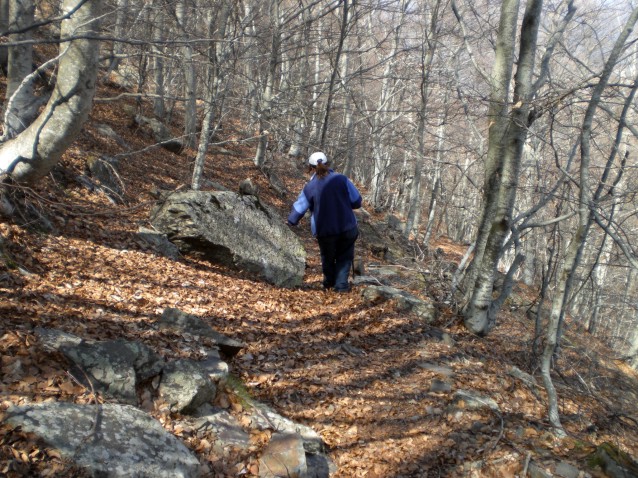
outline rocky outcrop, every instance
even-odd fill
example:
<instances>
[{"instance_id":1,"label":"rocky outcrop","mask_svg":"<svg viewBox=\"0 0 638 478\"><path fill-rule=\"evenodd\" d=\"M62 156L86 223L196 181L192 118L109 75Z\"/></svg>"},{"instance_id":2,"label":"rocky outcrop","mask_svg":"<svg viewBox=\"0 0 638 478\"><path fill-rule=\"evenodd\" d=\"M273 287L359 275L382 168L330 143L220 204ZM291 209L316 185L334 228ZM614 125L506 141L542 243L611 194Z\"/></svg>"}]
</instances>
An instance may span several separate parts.
<instances>
[{"instance_id":1,"label":"rocky outcrop","mask_svg":"<svg viewBox=\"0 0 638 478\"><path fill-rule=\"evenodd\" d=\"M270 430L274 432L270 442L263 452L260 461L260 477L269 478L295 476L299 478L326 478L336 471L336 466L325 453L325 445L320 435L311 428L283 417L262 403L252 403L251 421L254 427L260 430ZM286 469L291 474L285 474Z\"/></svg>"},{"instance_id":2,"label":"rocky outcrop","mask_svg":"<svg viewBox=\"0 0 638 478\"><path fill-rule=\"evenodd\" d=\"M58 450L62 456L87 470L92 477L121 477L130 476L154 478L189 478L199 476L199 461L191 451L177 438L164 430L160 423L145 413L132 406L114 404L84 405L60 402L32 404L10 408L7 413L7 422L39 436L50 446Z\"/></svg>"},{"instance_id":3,"label":"rocky outcrop","mask_svg":"<svg viewBox=\"0 0 638 478\"><path fill-rule=\"evenodd\" d=\"M293 287L301 285L305 268L306 253L297 236L286 227L279 214L264 205L255 196L243 195L228 191L186 191L168 194L151 212L151 221L155 229L164 233L183 253L197 255L207 260L258 275L261 279L281 287Z\"/></svg>"},{"instance_id":4,"label":"rocky outcrop","mask_svg":"<svg viewBox=\"0 0 638 478\"><path fill-rule=\"evenodd\" d=\"M307 468L306 455L303 446L303 441L299 435L291 433L278 433L273 435L270 441L266 447L260 459L259 465L259 474L260 478L276 478L280 477L301 478L305 478L308 472Z\"/></svg>"},{"instance_id":5,"label":"rocky outcrop","mask_svg":"<svg viewBox=\"0 0 638 478\"><path fill-rule=\"evenodd\" d=\"M165 431L158 421L133 405L139 405L145 410L161 409L175 414L176 425L221 449L231 447L247 450L251 447L250 430L269 430L273 435L261 454L259 475L265 477L294 476L301 478L328 478L337 468L328 457L323 440L313 429L283 417L265 405L247 398L246 410L250 410L250 416L240 424L234 416L222 409L213 406L219 385L227 382L229 366L221 359L220 352L230 358L241 350L243 344L212 329L204 320L170 307L154 325L164 333L201 337L199 350L205 354L204 360L165 360L143 344L124 340L90 341L59 330L38 328L35 332L44 351L63 353L71 363L71 370L75 378L95 393L126 404L82 405L60 402L12 407L7 414L7 423L37 435L67 459L96 477L199 477L199 462L193 453L176 437Z\"/></svg>"},{"instance_id":6,"label":"rocky outcrop","mask_svg":"<svg viewBox=\"0 0 638 478\"><path fill-rule=\"evenodd\" d=\"M74 347L64 346L59 350L75 365L72 369L77 380L84 384L89 389L93 388L111 398L115 398L127 404L137 405L137 385L161 372L163 363L159 356L143 344L121 340L108 341L91 343L83 341Z\"/></svg>"}]
</instances>

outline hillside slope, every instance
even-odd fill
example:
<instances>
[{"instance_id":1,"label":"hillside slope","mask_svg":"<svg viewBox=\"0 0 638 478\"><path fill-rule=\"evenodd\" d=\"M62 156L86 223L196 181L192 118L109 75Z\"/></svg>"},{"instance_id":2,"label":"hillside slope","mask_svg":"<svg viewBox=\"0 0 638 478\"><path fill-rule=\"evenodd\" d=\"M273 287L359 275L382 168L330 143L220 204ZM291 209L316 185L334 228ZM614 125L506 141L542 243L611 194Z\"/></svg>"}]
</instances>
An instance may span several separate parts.
<instances>
[{"instance_id":1,"label":"hillside slope","mask_svg":"<svg viewBox=\"0 0 638 478\"><path fill-rule=\"evenodd\" d=\"M393 303L368 304L362 300L359 285L346 295L322 291L318 250L305 222L297 231L310 254L304 287L293 290L279 289L237 271L185 257L176 262L156 255L135 236L140 226L147 226L155 191L188 186L194 152L172 153L152 145L150 133L135 126L123 102L97 104L79 140L67 152L62 163L36 189L11 188L12 200L20 206L16 220L1 219L0 304L0 419L10 405L54 399L87 404L92 395L71 379L63 358L44 355L32 333L35 326L56 327L87 339L126 338L143 342L167 358L195 356L197 346L186 339L178 344L152 332L149 325L169 306L207 319L220 332L243 341L248 346L231 364L232 374L243 382L247 394L271 405L283 415L311 426L322 435L338 468L337 477L464 476L513 476L521 474L529 459L549 470L568 463L596 477L601 472L587 468L586 458L596 445L608 441L638 457L638 387L635 375L613 359L615 354L573 325L568 327L555 378L568 439L555 440L545 419L544 392L508 374L515 367L533 375L537 368L531 353L534 324L523 314L533 299L533 291L517 288L492 336L480 339L467 333L449 307L441 303L438 323L430 325L397 310ZM241 142L240 128L225 127L223 148L212 148L205 179L236 191L240 180L249 178L258 186L260 199L282 211L282 222L304 179L300 166L283 157L271 166L285 187L275 191L252 163L253 145ZM2 426L0 438L0 474L11 476L68 476L73 470L52 451L17 430ZM250 476L266 437L256 436L251 454L225 454L204 445L157 410L164 426L197 453L208 476ZM422 285L405 284L427 300L440 300L448 286L446 268L459 259L463 249L442 239L437 242L438 253L411 264L427 278ZM118 156L124 203L114 203L104 194L86 187L86 159L92 155ZM499 410L452 407L454 392L467 389L493 398ZM368 249L364 240L358 247L368 267L393 265ZM241 414L242 400L229 389L216 404ZM107 124L117 136L104 135Z\"/></svg>"}]
</instances>

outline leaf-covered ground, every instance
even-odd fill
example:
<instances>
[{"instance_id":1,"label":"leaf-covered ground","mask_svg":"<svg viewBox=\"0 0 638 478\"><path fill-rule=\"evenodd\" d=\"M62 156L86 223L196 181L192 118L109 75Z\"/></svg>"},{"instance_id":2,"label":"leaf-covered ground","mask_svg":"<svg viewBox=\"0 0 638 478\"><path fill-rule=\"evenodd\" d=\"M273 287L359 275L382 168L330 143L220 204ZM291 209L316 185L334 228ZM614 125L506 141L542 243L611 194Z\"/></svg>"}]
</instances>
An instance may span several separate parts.
<instances>
[{"instance_id":1,"label":"leaf-covered ground","mask_svg":"<svg viewBox=\"0 0 638 478\"><path fill-rule=\"evenodd\" d=\"M62 357L43 352L32 333L35 326L56 327L88 339L125 338L144 342L166 357L199 357L197 340L165 336L149 327L168 306L205 318L218 331L243 341L248 347L230 363L232 374L244 384L221 394L217 403L240 417L246 402L236 391L271 405L283 415L311 426L322 435L338 468L336 477L519 476L529 459L551 470L558 462L570 463L596 477L600 471L586 469L586 457L596 444L609 441L638 457L637 379L611 352L570 322L554 377L568 439L556 440L549 431L542 388L532 389L506 372L514 366L533 374L538 371L532 355L533 322L523 314L534 298L534 291L517 287L492 335L480 339L466 332L450 308L441 303L438 323L429 325L410 315L398 312L393 303L365 304L357 286L349 295L322 291L318 249L305 224L297 230L308 250L308 269L303 287L293 290L280 289L233 270L185 257L177 262L157 256L135 236L139 226L147 226L155 189L173 189L189 185L194 150L177 155L155 147L120 158L119 173L126 202L114 205L103 193L89 191L79 177L86 174L86 158L92 154L113 155L146 149L153 142L148 132L136 127L120 103L102 103L95 106L91 120L58 167L36 189L11 188L10 193L22 217L14 221L1 219L0 294L0 420L8 407L32 401L55 400L89 403L103 399L76 383ZM227 126L222 139L228 142L210 154L205 178L235 190L242 179L249 178L258 185L260 198L286 214L304 180L301 166L284 157L272 165L290 193L281 196L268 186L267 177L252 165L253 145L238 143L240 133ZM80 473L47 446L5 425L0 428L0 476L72 476ZM149 411L199 455L206 476L251 476L257 472L257 457L268 436L253 436L254 445L248 454L223 453L179 426L179 419L158 407ZM441 238L436 243L439 253L414 262L413 268L428 271L426 284L413 290L427 300L440 300L449 286L444 268L459 260L464 249ZM454 391L475 390L496 399L501 412L464 410L450 407ZM111 126L127 145L98 133L100 123ZM358 249L367 264L385 264L362 245ZM446 365L453 373L451 377L441 375L431 365ZM447 333L454 341L439 341L440 332ZM452 386L436 392L441 380Z\"/></svg>"}]
</instances>

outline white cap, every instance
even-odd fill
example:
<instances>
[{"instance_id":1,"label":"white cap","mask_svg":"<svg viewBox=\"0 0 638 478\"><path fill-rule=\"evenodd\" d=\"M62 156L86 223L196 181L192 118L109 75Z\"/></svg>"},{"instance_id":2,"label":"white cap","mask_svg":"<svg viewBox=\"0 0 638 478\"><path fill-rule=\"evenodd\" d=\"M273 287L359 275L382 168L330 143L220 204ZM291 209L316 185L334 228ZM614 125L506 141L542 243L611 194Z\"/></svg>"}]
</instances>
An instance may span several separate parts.
<instances>
[{"instance_id":1,"label":"white cap","mask_svg":"<svg viewBox=\"0 0 638 478\"><path fill-rule=\"evenodd\" d=\"M308 164L311 166L316 166L319 164L326 164L328 161L326 155L322 152L315 152L310 156L308 160Z\"/></svg>"}]
</instances>

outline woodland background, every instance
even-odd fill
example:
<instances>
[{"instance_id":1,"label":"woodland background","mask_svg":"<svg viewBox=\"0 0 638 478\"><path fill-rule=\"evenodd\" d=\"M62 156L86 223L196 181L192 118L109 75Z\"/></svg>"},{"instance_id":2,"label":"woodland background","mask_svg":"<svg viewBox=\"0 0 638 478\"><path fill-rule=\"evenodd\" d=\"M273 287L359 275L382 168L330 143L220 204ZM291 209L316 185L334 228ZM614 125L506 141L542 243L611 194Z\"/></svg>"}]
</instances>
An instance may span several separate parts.
<instances>
[{"instance_id":1,"label":"woodland background","mask_svg":"<svg viewBox=\"0 0 638 478\"><path fill-rule=\"evenodd\" d=\"M271 189L278 179L292 173L295 187L285 187L271 201L285 210L301 183L299 175L307 153L324 149L338 170L348 174L365 192L366 207L374 216L391 212L402 219L402 237L411 240L416 261L431 260L442 239L465 246L455 254L456 271L435 298L488 343L510 315L512 279L531 288L524 307L533 329L526 351L533 359L527 368L540 369L549 400L549 418L552 430L565 433L550 371L560 356L567 316L582 335L598 338L634 369L638 364L636 245L635 91L638 86L638 53L634 29L638 8L631 2L505 2L389 1L174 1L65 2L2 0L0 4L1 61L6 75L3 137L0 146L0 170L6 179L2 204L7 220L3 236L20 238L35 247L11 220L52 216L58 228L89 228L94 210L82 212L79 220L66 205L57 215L51 200L60 186L81 202L85 194L59 166L79 169L92 152L107 153L135 171L122 179L130 181L123 197L130 208L114 214L134 216L141 189L180 187L204 188L233 168L231 158L242 158ZM171 139L180 142L181 153L174 157L128 138L125 146L103 148L104 138L82 121L89 114L114 128L132 125L137 114L158 119L170 127ZM80 106L44 135L61 105L77 97ZM17 297L28 280L9 274L5 278ZM87 11L87 16L68 33L61 25ZM88 55L68 60L66 45ZM85 82L60 94L65 84L81 78ZM133 186L136 175L146 186Z\"/></svg>"}]
</instances>

